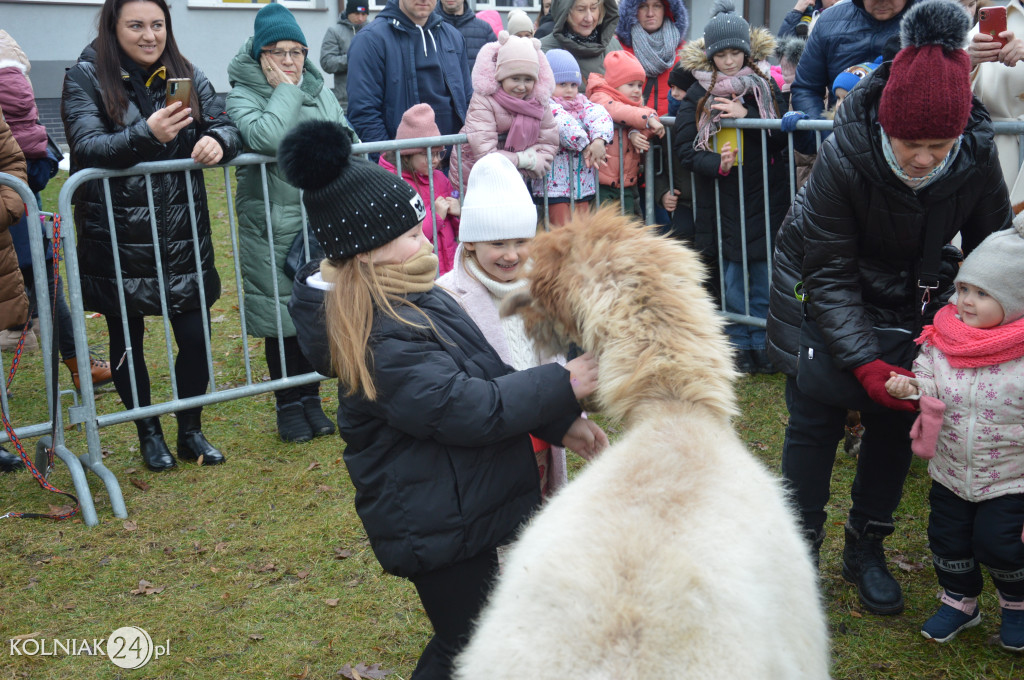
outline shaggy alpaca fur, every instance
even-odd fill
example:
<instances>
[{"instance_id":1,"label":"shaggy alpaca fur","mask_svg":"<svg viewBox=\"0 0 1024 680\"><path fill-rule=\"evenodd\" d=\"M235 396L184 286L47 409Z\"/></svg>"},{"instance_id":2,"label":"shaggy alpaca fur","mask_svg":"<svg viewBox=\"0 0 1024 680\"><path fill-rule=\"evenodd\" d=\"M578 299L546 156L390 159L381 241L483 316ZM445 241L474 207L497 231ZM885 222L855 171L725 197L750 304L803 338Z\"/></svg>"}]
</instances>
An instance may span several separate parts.
<instances>
[{"instance_id":1,"label":"shaggy alpaca fur","mask_svg":"<svg viewBox=\"0 0 1024 680\"><path fill-rule=\"evenodd\" d=\"M536 515L509 553L502 574L468 646L457 660L455 677L463 680L540 679L635 680L658 678L774 678L788 680L828 678L829 669L827 629L817 587L817 575L778 480L753 458L733 431L729 419L738 412L731 383L736 376L721 321L700 283L705 274L698 256L677 241L657 236L609 208L534 239L530 289L509 304L523 315L529 334L551 350L574 342L598 355L600 376L596 399L605 414L625 425L625 433Z\"/></svg>"}]
</instances>

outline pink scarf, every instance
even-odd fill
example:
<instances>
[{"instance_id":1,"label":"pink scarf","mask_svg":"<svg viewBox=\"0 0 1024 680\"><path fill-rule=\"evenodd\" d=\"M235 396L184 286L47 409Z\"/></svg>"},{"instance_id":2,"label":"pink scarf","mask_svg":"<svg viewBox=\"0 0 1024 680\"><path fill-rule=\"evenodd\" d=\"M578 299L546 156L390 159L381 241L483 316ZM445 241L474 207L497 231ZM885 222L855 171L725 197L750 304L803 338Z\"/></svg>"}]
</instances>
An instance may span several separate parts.
<instances>
[{"instance_id":1,"label":"pink scarf","mask_svg":"<svg viewBox=\"0 0 1024 680\"><path fill-rule=\"evenodd\" d=\"M962 322L956 315L956 306L951 303L942 308L935 316L933 325L926 325L916 343L921 344L927 342L943 352L952 368L975 368L999 364L1024 356L1024 318L1008 324L984 329L971 327Z\"/></svg>"},{"instance_id":2,"label":"pink scarf","mask_svg":"<svg viewBox=\"0 0 1024 680\"><path fill-rule=\"evenodd\" d=\"M774 99L769 82L748 66L744 66L739 72L732 76L727 76L718 71L713 89L710 90L698 122L698 130L693 149L710 151L709 139L721 129L719 111L710 109L713 97L726 97L743 96L752 92L758 107L759 117L763 119L774 119L779 117L775 110ZM691 72L697 81L707 90L711 86L712 73L708 71L695 71ZM769 67L766 62L758 65L765 72Z\"/></svg>"},{"instance_id":3,"label":"pink scarf","mask_svg":"<svg viewBox=\"0 0 1024 680\"><path fill-rule=\"evenodd\" d=\"M575 98L571 99L566 99L559 97L555 97L555 100L569 113L579 120L582 120L582 116L586 108L590 103L589 99L583 94L577 94Z\"/></svg>"},{"instance_id":4,"label":"pink scarf","mask_svg":"<svg viewBox=\"0 0 1024 680\"><path fill-rule=\"evenodd\" d=\"M518 99L510 95L499 87L492 96L498 105L509 113L514 114L514 120L508 132L504 148L505 150L515 152L524 151L538 142L541 123L545 107L534 97L526 99Z\"/></svg>"}]
</instances>

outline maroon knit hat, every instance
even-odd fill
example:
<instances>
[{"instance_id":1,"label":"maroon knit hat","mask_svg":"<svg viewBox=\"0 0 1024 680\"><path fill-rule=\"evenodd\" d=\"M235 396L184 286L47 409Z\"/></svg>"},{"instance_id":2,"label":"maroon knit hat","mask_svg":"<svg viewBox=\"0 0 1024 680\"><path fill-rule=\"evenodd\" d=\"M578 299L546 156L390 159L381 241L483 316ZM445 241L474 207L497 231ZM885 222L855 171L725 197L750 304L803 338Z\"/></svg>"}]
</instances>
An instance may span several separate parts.
<instances>
[{"instance_id":1,"label":"maroon knit hat","mask_svg":"<svg viewBox=\"0 0 1024 680\"><path fill-rule=\"evenodd\" d=\"M925 0L912 6L901 21L901 42L903 46L894 59L879 103L878 120L888 137L905 140L958 138L966 128L972 107L972 95L969 77L970 59L963 47L971 19L959 4L948 0Z\"/></svg>"},{"instance_id":2,"label":"maroon knit hat","mask_svg":"<svg viewBox=\"0 0 1024 680\"><path fill-rule=\"evenodd\" d=\"M404 113L396 132L396 140L409 139L440 136L440 131L435 121L435 115L433 110L427 103L420 103L413 106ZM400 155L412 155L426 152L425 147L402 149ZM443 147L433 147L436 152Z\"/></svg>"}]
</instances>

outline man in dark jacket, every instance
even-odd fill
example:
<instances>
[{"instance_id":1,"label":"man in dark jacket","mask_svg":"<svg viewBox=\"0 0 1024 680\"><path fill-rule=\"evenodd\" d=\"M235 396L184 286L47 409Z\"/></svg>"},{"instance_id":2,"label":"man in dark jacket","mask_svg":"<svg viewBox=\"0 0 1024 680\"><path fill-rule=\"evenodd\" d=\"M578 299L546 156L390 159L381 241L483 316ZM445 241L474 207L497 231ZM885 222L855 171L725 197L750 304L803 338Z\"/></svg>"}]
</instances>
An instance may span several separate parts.
<instances>
[{"instance_id":1,"label":"man in dark jacket","mask_svg":"<svg viewBox=\"0 0 1024 680\"><path fill-rule=\"evenodd\" d=\"M900 342L912 361L916 348L912 341L950 294L956 263L928 264L928 254L960 233L968 253L990 233L1010 226L1012 214L995 147L990 115L970 93L968 56L960 47L969 28L967 15L956 4L940 0L922 2L906 14L904 36L920 35L920 21L957 27L941 44L905 45L892 62L883 64L851 91L837 113L834 134L823 143L814 169L777 236L768 322L768 346L775 364L787 373L786 400L790 416L783 451L782 474L791 487L808 538L817 553L823 538L836 443L842 438L848 404L834 398L835 384L815 391L809 368L823 358L804 349L807 332L817 327L826 347L818 351L862 386L871 405L862 412L865 433L853 484L843 557L843 577L856 584L862 604L871 612L891 615L903 610L902 592L886 567L882 539L894 531L893 519L911 459L909 435L915 406L888 396L883 385L892 372L910 373L882 359L877 328L904 329L906 339ZM921 87L922 82L942 83L942 87Z\"/></svg>"},{"instance_id":2,"label":"man in dark jacket","mask_svg":"<svg viewBox=\"0 0 1024 680\"><path fill-rule=\"evenodd\" d=\"M825 107L824 101L826 93L838 74L853 65L872 61L884 52L885 45L890 38L899 34L901 20L905 11L916 0L852 0L833 6L815 22L801 57L791 89L792 110L805 112L810 118L819 118ZM797 135L799 151L814 154L814 134ZM830 109L835 103L835 96L828 91Z\"/></svg>"},{"instance_id":3,"label":"man in dark jacket","mask_svg":"<svg viewBox=\"0 0 1024 680\"><path fill-rule=\"evenodd\" d=\"M349 50L349 120L363 142L393 140L404 111L419 103L427 103L433 108L437 125L442 135L457 133L463 124L472 92L471 76L463 35L434 12L437 0L390 0L377 17L356 35Z\"/></svg>"},{"instance_id":4,"label":"man in dark jacket","mask_svg":"<svg viewBox=\"0 0 1024 680\"><path fill-rule=\"evenodd\" d=\"M486 43L495 41L497 37L489 24L481 19L477 18L474 10L470 5L469 0L440 0L437 11L443 20L457 29L464 37L466 44L466 51L470 70L472 71L479 50Z\"/></svg>"}]
</instances>

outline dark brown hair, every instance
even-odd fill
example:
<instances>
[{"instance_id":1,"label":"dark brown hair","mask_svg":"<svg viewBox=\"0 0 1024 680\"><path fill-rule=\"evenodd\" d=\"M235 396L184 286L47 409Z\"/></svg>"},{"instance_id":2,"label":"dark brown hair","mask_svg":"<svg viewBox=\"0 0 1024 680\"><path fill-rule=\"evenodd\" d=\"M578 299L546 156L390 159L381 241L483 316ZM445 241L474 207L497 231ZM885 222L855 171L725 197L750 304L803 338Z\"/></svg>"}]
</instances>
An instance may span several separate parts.
<instances>
[{"instance_id":1,"label":"dark brown hair","mask_svg":"<svg viewBox=\"0 0 1024 680\"><path fill-rule=\"evenodd\" d=\"M192 64L181 54L174 38L170 10L165 0L105 0L99 16L97 38L93 44L96 54L95 64L105 111L110 119L117 125L124 125L124 115L129 103L121 75L120 55L117 34L117 25L123 6L130 2L150 2L158 6L164 14L166 38L163 52L158 61L167 69L167 78L192 78L194 74ZM192 115L195 120L202 115L197 92L193 86L190 104L193 111Z\"/></svg>"}]
</instances>

